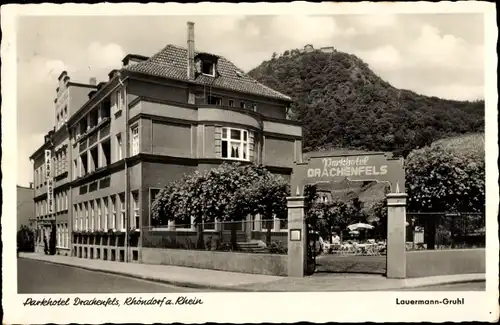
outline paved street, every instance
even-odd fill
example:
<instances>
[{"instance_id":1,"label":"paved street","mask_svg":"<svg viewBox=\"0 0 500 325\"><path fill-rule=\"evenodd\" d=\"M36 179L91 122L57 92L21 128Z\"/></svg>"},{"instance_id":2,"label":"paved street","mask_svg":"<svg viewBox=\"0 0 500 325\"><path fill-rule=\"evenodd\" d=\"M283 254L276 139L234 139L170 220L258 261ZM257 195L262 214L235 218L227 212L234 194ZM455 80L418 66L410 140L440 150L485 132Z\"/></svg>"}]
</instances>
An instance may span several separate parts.
<instances>
[{"instance_id":1,"label":"paved street","mask_svg":"<svg viewBox=\"0 0 500 325\"><path fill-rule=\"evenodd\" d=\"M471 282L467 283L445 284L441 285L415 288L402 289L402 291L482 291L486 290L485 286L485 282Z\"/></svg>"},{"instance_id":2,"label":"paved street","mask_svg":"<svg viewBox=\"0 0 500 325\"><path fill-rule=\"evenodd\" d=\"M185 288L174 286L121 276L85 270L78 268L53 264L29 259L17 258L18 274L18 293L24 294L25 293L155 293L178 292L194 292L207 291L209 290Z\"/></svg>"}]
</instances>

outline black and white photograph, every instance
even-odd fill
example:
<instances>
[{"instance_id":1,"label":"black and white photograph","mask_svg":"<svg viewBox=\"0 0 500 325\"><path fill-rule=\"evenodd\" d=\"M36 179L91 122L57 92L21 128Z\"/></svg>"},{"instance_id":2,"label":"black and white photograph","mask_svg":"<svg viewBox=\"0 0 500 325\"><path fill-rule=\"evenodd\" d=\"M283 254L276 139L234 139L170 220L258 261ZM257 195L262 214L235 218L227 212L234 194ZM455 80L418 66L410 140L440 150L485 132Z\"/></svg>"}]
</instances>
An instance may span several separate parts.
<instances>
[{"instance_id":1,"label":"black and white photograph","mask_svg":"<svg viewBox=\"0 0 500 325\"><path fill-rule=\"evenodd\" d=\"M198 322L395 321L498 321L498 150L495 4L471 1L452 3L370 3L192 4L2 5L2 206L3 281L6 323Z\"/></svg>"}]
</instances>

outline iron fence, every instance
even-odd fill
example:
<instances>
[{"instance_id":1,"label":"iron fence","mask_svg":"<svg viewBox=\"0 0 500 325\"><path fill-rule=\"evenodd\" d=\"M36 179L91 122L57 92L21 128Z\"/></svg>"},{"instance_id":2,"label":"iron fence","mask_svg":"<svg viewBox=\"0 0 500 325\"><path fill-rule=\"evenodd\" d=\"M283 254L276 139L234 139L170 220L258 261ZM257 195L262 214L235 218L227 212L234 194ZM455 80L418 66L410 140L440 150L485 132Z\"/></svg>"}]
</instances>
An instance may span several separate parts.
<instances>
[{"instance_id":1,"label":"iron fence","mask_svg":"<svg viewBox=\"0 0 500 325\"><path fill-rule=\"evenodd\" d=\"M143 238L142 247L156 248L219 251L256 253L287 254L287 229L280 228L284 224L283 220L278 219L266 221L257 221L253 219L241 221L226 221L197 224L172 224L168 226L150 227L142 228L142 234Z\"/></svg>"},{"instance_id":2,"label":"iron fence","mask_svg":"<svg viewBox=\"0 0 500 325\"><path fill-rule=\"evenodd\" d=\"M438 249L485 248L485 217L484 213L469 212L463 213L427 212L428 213L416 212L407 213L406 232L407 250L420 250L425 249L429 250Z\"/></svg>"}]
</instances>

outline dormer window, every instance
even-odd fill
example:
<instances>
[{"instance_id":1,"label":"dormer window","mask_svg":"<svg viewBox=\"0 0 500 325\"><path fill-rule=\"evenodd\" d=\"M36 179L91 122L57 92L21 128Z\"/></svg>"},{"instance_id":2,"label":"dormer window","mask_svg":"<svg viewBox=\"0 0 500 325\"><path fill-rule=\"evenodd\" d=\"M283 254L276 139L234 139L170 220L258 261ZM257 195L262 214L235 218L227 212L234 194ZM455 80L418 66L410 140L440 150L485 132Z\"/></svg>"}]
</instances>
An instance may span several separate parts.
<instances>
[{"instance_id":1,"label":"dormer window","mask_svg":"<svg viewBox=\"0 0 500 325\"><path fill-rule=\"evenodd\" d=\"M213 77L215 77L215 63L209 62L203 62L202 65L202 74L205 75Z\"/></svg>"}]
</instances>

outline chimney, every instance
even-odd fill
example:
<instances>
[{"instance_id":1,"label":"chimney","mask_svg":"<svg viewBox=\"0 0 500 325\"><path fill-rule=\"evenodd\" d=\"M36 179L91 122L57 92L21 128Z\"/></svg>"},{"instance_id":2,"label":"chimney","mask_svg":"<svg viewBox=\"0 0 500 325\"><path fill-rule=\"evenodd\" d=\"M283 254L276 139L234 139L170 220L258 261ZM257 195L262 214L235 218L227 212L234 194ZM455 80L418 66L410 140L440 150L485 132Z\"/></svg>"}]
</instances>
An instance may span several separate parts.
<instances>
[{"instance_id":1,"label":"chimney","mask_svg":"<svg viewBox=\"0 0 500 325\"><path fill-rule=\"evenodd\" d=\"M89 80L89 84L95 86L97 83L97 81L95 77L91 77Z\"/></svg>"},{"instance_id":2,"label":"chimney","mask_svg":"<svg viewBox=\"0 0 500 325\"><path fill-rule=\"evenodd\" d=\"M188 28L187 43L187 76L189 80L193 80L195 75L194 56L195 49L194 38L194 23L192 22L188 22L187 24Z\"/></svg>"}]
</instances>

